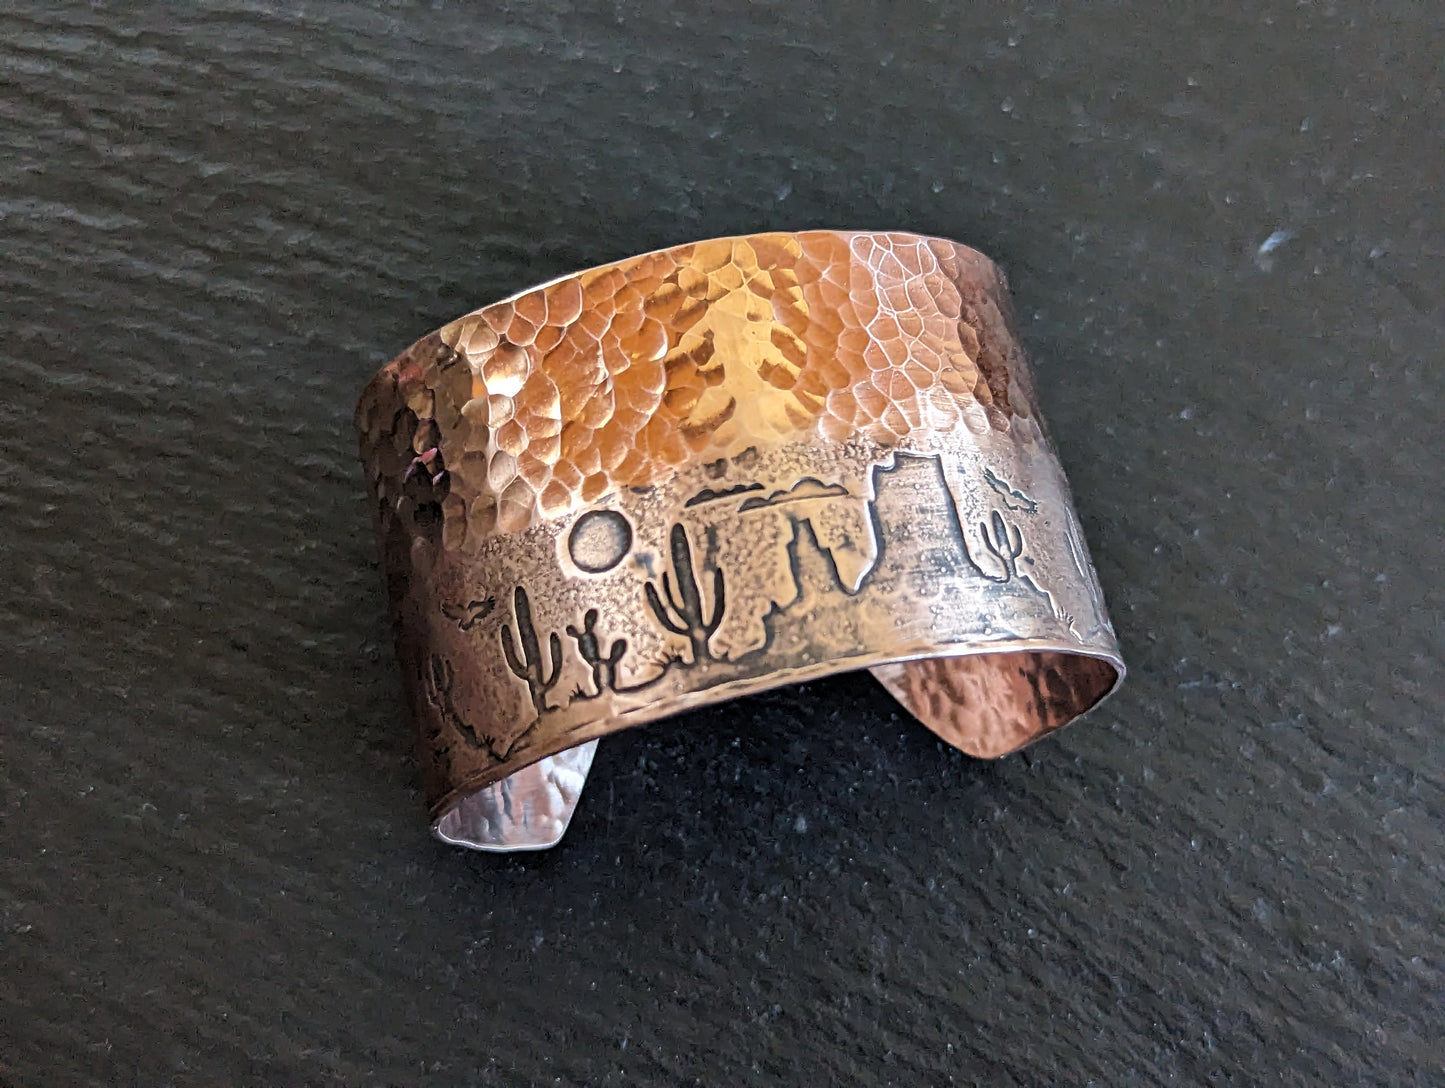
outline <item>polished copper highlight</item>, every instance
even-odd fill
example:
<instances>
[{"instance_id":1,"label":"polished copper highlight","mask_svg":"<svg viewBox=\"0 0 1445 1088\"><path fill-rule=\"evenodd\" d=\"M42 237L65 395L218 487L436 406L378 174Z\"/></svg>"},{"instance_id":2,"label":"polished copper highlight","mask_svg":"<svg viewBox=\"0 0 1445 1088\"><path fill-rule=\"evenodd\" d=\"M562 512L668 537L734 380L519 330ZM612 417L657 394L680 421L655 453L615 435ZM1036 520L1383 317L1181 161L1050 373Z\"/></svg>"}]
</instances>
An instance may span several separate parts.
<instances>
[{"instance_id":1,"label":"polished copper highlight","mask_svg":"<svg viewBox=\"0 0 1445 1088\"><path fill-rule=\"evenodd\" d=\"M1005 754L1087 711L1117 685L1124 671L1064 479L1039 418L1001 273L984 256L954 242L899 233L809 231L722 239L676 247L566 277L471 313L417 342L377 375L362 396L356 416L434 827L442 838L482 849L537 848L557 841L576 803L597 737L682 710L811 677L868 667L911 712L948 743L981 757Z\"/></svg>"}]
</instances>

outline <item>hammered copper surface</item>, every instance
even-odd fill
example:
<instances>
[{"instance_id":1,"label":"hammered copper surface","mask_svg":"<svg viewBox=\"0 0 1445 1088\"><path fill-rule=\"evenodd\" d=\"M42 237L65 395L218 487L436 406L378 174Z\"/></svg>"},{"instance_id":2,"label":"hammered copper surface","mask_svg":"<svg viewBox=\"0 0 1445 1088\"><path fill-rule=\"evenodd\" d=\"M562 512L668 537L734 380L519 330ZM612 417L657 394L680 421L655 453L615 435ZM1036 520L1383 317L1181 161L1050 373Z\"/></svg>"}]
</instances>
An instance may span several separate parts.
<instances>
[{"instance_id":1,"label":"hammered copper surface","mask_svg":"<svg viewBox=\"0 0 1445 1088\"><path fill-rule=\"evenodd\" d=\"M1062 476L1039 422L1000 272L980 253L948 241L911 235L813 231L716 240L645 255L547 284L468 315L416 343L376 377L356 412L434 817L461 797L551 754L619 728L702 703L834 671L940 656L957 660L887 665L888 689L947 742L982 756L1010 750L1086 710L1115 685L1119 657Z\"/></svg>"},{"instance_id":2,"label":"hammered copper surface","mask_svg":"<svg viewBox=\"0 0 1445 1088\"><path fill-rule=\"evenodd\" d=\"M853 235L819 231L715 240L650 254L566 278L476 311L421 340L390 366L368 395L381 401L398 396L416 416L416 430L394 430L389 451L373 445L367 453L393 475L419 458L433 481L447 473L442 505L446 547L564 514L617 488L653 485L682 465L815 434L839 442L862 436L886 447L922 430L945 430L960 423L966 407L980 405L991 427L1006 430L1010 415L1028 413L1029 395L993 269L972 251L950 242L899 234ZM369 434L377 424L365 399L358 419Z\"/></svg>"},{"instance_id":3,"label":"hammered copper surface","mask_svg":"<svg viewBox=\"0 0 1445 1088\"><path fill-rule=\"evenodd\" d=\"M874 666L873 673L895 697L944 741L972 755L988 758L1004 755L1071 721L1110 692L1119 678L1115 665L1101 659L1054 652L992 653Z\"/></svg>"}]
</instances>

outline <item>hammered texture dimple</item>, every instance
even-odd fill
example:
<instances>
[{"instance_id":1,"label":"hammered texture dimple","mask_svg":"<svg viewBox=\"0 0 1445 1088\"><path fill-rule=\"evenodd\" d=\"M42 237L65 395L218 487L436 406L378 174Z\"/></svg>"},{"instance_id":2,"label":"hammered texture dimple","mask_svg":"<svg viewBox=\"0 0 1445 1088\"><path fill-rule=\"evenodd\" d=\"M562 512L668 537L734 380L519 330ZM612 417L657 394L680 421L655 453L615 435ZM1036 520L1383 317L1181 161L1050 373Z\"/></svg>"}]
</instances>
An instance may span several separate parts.
<instances>
[{"instance_id":1,"label":"hammered texture dimple","mask_svg":"<svg viewBox=\"0 0 1445 1088\"><path fill-rule=\"evenodd\" d=\"M887 447L920 430L948 430L974 405L990 427L1007 431L1011 417L1029 414L1027 397L1010 396L1009 336L994 293L977 290L977 253L953 242L910 235L815 231L713 240L653 253L566 278L471 313L416 343L383 372L359 409L361 431L393 446L364 453L384 477L406 476L402 493L387 496L398 514L436 518L448 548L557 516L621 487L645 486L672 474L682 463L730 456L751 445L814 434L838 442L858 435ZM416 419L391 431L368 415L392 400L391 383Z\"/></svg>"}]
</instances>

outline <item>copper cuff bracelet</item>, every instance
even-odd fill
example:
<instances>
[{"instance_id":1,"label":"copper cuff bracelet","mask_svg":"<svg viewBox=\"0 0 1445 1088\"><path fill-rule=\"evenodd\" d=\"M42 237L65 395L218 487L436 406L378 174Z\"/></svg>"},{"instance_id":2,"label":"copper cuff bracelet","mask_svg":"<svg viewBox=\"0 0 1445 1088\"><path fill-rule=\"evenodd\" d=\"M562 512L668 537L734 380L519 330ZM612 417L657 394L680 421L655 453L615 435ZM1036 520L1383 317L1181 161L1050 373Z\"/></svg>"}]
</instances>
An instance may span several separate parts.
<instances>
[{"instance_id":1,"label":"copper cuff bracelet","mask_svg":"<svg viewBox=\"0 0 1445 1088\"><path fill-rule=\"evenodd\" d=\"M483 850L540 849L561 839L601 736L687 709L794 682L867 667L918 720L948 743L978 757L1009 753L1087 711L1116 687L1125 672L1061 469L1039 415L1001 272L982 254L950 241L899 233L813 231L763 234L682 245L558 279L467 315L419 341L381 371L363 393L356 416L433 828L442 840Z\"/></svg>"}]
</instances>

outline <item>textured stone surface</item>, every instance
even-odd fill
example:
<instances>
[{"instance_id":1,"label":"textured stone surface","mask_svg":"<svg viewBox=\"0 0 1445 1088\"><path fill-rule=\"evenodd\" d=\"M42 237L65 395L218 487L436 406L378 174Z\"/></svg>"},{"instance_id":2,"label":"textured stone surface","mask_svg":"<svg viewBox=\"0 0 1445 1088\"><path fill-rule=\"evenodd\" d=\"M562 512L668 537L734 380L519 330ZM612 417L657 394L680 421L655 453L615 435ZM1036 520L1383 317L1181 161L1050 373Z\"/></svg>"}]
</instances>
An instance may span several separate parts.
<instances>
[{"instance_id":1,"label":"textured stone surface","mask_svg":"<svg viewBox=\"0 0 1445 1088\"><path fill-rule=\"evenodd\" d=\"M534 1084L1432 1085L1440 1082L1445 948L1440 436L1444 431L1439 180L1444 174L1439 5L1269 3L777 6L689 15L634 4L396 7L214 3L126 10L81 4L8 4L0 18L0 328L0 1081L9 1084ZM1000 763L974 763L907 722L867 677L762 697L604 743L566 842L547 857L485 859L426 840L350 420L357 388L404 343L517 286L682 240L760 229L848 224L912 228L972 242L1008 269L1039 387L1132 673L1100 718Z\"/></svg>"}]
</instances>

